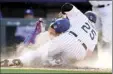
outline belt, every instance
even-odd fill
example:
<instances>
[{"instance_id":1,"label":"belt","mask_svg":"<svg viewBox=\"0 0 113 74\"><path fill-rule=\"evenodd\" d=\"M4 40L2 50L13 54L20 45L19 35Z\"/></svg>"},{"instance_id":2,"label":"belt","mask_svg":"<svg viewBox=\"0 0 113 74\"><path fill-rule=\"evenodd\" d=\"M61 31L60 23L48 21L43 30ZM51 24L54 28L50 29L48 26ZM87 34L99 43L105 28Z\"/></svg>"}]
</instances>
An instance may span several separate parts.
<instances>
[{"instance_id":1,"label":"belt","mask_svg":"<svg viewBox=\"0 0 113 74\"><path fill-rule=\"evenodd\" d=\"M85 43L82 43L80 39L77 40L80 42L81 42L83 47L87 50L87 47ZM69 33L70 33L76 37L79 36L77 34L72 31L69 31Z\"/></svg>"},{"instance_id":2,"label":"belt","mask_svg":"<svg viewBox=\"0 0 113 74\"><path fill-rule=\"evenodd\" d=\"M98 5L97 8L102 8L106 6L107 6L111 5L109 4L105 5Z\"/></svg>"}]
</instances>

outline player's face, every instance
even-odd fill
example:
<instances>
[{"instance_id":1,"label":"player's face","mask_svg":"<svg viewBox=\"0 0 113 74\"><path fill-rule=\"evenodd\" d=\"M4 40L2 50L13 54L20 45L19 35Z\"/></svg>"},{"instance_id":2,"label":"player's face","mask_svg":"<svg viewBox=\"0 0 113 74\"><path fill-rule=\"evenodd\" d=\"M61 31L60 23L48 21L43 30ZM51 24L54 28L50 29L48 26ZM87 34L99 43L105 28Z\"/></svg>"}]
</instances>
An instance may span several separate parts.
<instances>
[{"instance_id":1,"label":"player's face","mask_svg":"<svg viewBox=\"0 0 113 74\"><path fill-rule=\"evenodd\" d=\"M48 30L49 34L55 36L56 36L55 30L50 27Z\"/></svg>"},{"instance_id":2,"label":"player's face","mask_svg":"<svg viewBox=\"0 0 113 74\"><path fill-rule=\"evenodd\" d=\"M50 37L53 38L59 35L59 33L56 33L54 29L50 27L48 30Z\"/></svg>"}]
</instances>

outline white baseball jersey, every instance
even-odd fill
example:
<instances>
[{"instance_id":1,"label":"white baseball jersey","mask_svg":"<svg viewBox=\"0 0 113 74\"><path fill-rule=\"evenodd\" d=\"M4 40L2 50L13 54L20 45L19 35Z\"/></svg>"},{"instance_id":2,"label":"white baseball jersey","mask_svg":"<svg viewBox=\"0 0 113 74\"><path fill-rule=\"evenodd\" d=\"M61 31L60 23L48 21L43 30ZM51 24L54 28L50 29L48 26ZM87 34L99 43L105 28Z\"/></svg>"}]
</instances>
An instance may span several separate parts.
<instances>
[{"instance_id":1,"label":"white baseball jersey","mask_svg":"<svg viewBox=\"0 0 113 74\"><path fill-rule=\"evenodd\" d=\"M81 12L76 8L74 7L70 12L66 12L67 15L70 21L72 27L68 30L75 32L78 36L78 37L81 41L87 45L88 49L90 49L92 52L95 46L96 43L97 45L97 39L98 35L94 27L94 24L88 20L88 18Z\"/></svg>"},{"instance_id":2,"label":"white baseball jersey","mask_svg":"<svg viewBox=\"0 0 113 74\"><path fill-rule=\"evenodd\" d=\"M65 61L69 61L70 58L70 60L74 59L77 60L81 60L85 58L83 57L85 57L87 53L87 49L89 50L92 51L94 50L95 46L97 43L98 35L96 31L93 27L92 24L84 14L79 11L76 7L73 7L73 9L71 11L67 12L66 13L70 21L71 27L68 31L68 32L65 33L59 36L52 40L52 44L50 46L48 50L48 56L51 56L52 57L60 53L62 53L63 60L65 57ZM72 34L69 33L69 31L72 31L77 34L77 37L76 37ZM83 46L82 43L84 43L87 47L87 48L86 50ZM82 41L81 42L79 41L78 40L78 39Z\"/></svg>"},{"instance_id":3,"label":"white baseball jersey","mask_svg":"<svg viewBox=\"0 0 113 74\"><path fill-rule=\"evenodd\" d=\"M88 48L88 51L89 50L93 51L95 46L97 43L97 35L98 35L94 28L92 27L90 22L89 22L87 17L83 14L76 8L74 7L70 12L66 12L67 15L70 21L71 27L68 31L53 39L49 41L43 45L38 48L35 54L34 53L32 54L30 53L29 55L33 56L33 55L37 55L34 57L38 56L36 57L40 56L41 57L43 61L47 61L45 60L48 59L50 63L57 59L57 60L62 59L62 63L65 64L72 63L73 59L74 61L79 60L83 60L87 54L87 50ZM69 32L72 31L77 34L77 37L76 37L72 34ZM82 45L83 43L87 46L87 49L86 48ZM26 55L25 57L28 57L28 59L31 57ZM23 58L24 60L24 57L20 57ZM26 58L25 62L27 60ZM82 42L79 41L81 40Z\"/></svg>"},{"instance_id":4,"label":"white baseball jersey","mask_svg":"<svg viewBox=\"0 0 113 74\"><path fill-rule=\"evenodd\" d=\"M88 2L92 3L90 4L93 5L95 7L99 5L103 5L112 4L112 1L102 1L104 0L100 1L102 0L96 1L92 1L94 0Z\"/></svg>"}]
</instances>

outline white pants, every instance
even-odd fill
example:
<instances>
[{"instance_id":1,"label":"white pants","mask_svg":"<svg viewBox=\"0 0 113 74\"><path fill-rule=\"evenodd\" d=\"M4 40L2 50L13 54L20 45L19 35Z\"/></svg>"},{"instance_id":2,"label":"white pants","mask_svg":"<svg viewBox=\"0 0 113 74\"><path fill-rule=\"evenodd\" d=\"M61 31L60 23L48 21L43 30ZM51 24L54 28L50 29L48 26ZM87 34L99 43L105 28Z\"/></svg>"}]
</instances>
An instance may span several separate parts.
<instances>
[{"instance_id":1,"label":"white pants","mask_svg":"<svg viewBox=\"0 0 113 74\"><path fill-rule=\"evenodd\" d=\"M102 30L102 40L104 40L106 42L112 42L112 4L108 5L110 6L106 6L102 8L97 8L93 7L92 10L97 13L98 17L98 19L96 25L97 30Z\"/></svg>"}]
</instances>

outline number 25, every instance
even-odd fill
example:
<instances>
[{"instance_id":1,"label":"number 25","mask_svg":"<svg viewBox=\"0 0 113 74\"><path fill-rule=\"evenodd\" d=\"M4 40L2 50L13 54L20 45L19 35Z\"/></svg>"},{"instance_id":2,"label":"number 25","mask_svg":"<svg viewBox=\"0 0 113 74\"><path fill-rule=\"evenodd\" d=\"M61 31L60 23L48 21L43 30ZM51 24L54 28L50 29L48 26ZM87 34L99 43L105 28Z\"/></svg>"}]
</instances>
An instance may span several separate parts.
<instances>
[{"instance_id":1,"label":"number 25","mask_svg":"<svg viewBox=\"0 0 113 74\"><path fill-rule=\"evenodd\" d=\"M96 34L95 30L92 29L91 28L89 24L88 23L84 23L86 24L81 27L84 31L90 35L91 40L94 40ZM89 30L91 29L91 31Z\"/></svg>"}]
</instances>

